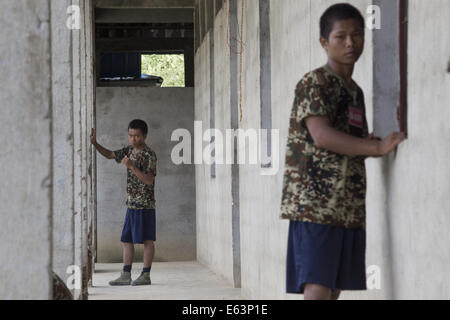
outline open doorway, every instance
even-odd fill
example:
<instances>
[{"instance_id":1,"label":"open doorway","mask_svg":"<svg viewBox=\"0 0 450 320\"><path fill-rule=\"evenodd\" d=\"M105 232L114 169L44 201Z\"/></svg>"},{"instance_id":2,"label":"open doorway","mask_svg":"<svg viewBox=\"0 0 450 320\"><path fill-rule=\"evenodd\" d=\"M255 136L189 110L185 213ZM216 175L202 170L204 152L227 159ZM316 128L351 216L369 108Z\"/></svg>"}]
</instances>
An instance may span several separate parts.
<instances>
[{"instance_id":1,"label":"open doorway","mask_svg":"<svg viewBox=\"0 0 450 320\"><path fill-rule=\"evenodd\" d=\"M148 133L146 143L157 155L157 175L155 185L156 215L156 249L154 262L187 261L196 261L195 208L195 168L191 166L176 166L171 159L171 152L175 143L169 140L176 129L182 128L193 132L194 116L194 62L193 9L147 8L134 9L128 8L95 8L96 96L96 123L97 141L110 150L118 150L128 145L127 127L133 119L142 119L148 124ZM120 165L97 154L97 215L95 233L95 263L122 263L122 249L120 238L126 211L125 197L126 193L126 170ZM134 262L142 262L143 254L142 246L136 244Z\"/></svg>"}]
</instances>

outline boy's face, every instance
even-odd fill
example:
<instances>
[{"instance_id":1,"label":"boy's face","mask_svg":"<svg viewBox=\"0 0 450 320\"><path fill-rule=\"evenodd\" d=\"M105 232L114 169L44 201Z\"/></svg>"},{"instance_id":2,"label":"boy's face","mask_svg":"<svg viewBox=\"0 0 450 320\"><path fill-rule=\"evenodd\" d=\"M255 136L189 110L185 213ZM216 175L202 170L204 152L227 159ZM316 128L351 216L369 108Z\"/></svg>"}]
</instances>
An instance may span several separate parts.
<instances>
[{"instance_id":1,"label":"boy's face","mask_svg":"<svg viewBox=\"0 0 450 320\"><path fill-rule=\"evenodd\" d=\"M128 131L128 135L130 144L134 147L142 147L145 143L146 135L143 135L142 131L139 129L129 129Z\"/></svg>"},{"instance_id":2,"label":"boy's face","mask_svg":"<svg viewBox=\"0 0 450 320\"><path fill-rule=\"evenodd\" d=\"M328 40L321 37L320 41L323 47L327 52L329 60L342 65L354 65L360 57L363 51L364 45L364 30L358 21L353 19L347 20L339 20L334 22L332 29L329 35Z\"/></svg>"}]
</instances>

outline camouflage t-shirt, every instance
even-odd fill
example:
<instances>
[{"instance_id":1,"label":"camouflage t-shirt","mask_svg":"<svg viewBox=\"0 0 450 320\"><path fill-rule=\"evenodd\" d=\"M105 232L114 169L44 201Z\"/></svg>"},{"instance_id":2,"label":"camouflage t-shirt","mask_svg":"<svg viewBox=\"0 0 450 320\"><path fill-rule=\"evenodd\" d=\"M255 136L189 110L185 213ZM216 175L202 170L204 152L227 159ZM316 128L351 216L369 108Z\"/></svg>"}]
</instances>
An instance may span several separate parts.
<instances>
[{"instance_id":1,"label":"camouflage t-shirt","mask_svg":"<svg viewBox=\"0 0 450 320\"><path fill-rule=\"evenodd\" d=\"M326 66L324 66L306 74L298 84L295 91L295 97L290 119L290 125L287 145L280 218L350 228L365 228L366 212L365 213L366 174L364 160L368 157L360 156L346 156L324 149L317 148L305 124L305 119L309 116L324 116L328 117L333 128L354 136L362 138L368 137L368 130L363 92L355 82L353 91L345 81Z\"/></svg>"},{"instance_id":2,"label":"camouflage t-shirt","mask_svg":"<svg viewBox=\"0 0 450 320\"><path fill-rule=\"evenodd\" d=\"M144 183L127 168L127 188L126 203L129 209L155 209L155 198L154 193L155 181L151 186ZM120 163L126 155L133 162L136 167L146 174L151 173L156 177L157 172L156 171L157 158L155 153L151 148L147 146L141 151L133 152L133 146L128 146L120 150L114 151L116 163Z\"/></svg>"}]
</instances>

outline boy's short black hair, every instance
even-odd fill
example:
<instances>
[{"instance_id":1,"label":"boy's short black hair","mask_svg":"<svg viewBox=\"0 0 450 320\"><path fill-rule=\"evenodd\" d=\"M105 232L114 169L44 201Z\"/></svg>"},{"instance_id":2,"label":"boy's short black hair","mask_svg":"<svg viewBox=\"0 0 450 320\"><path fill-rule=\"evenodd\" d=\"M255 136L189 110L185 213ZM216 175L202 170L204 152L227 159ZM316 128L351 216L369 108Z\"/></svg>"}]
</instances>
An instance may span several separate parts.
<instances>
[{"instance_id":1,"label":"boy's short black hair","mask_svg":"<svg viewBox=\"0 0 450 320\"><path fill-rule=\"evenodd\" d=\"M358 9L351 5L347 3L338 3L330 7L325 11L320 20L320 36L328 40L330 34L333 26L334 22L341 20L345 20L352 19L358 21L363 29L365 28L365 22L364 18Z\"/></svg>"},{"instance_id":2,"label":"boy's short black hair","mask_svg":"<svg viewBox=\"0 0 450 320\"><path fill-rule=\"evenodd\" d=\"M134 130L140 129L143 135L147 135L148 131L148 127L145 121L137 119L132 121L131 121L128 127L128 131L130 129L136 129Z\"/></svg>"}]
</instances>

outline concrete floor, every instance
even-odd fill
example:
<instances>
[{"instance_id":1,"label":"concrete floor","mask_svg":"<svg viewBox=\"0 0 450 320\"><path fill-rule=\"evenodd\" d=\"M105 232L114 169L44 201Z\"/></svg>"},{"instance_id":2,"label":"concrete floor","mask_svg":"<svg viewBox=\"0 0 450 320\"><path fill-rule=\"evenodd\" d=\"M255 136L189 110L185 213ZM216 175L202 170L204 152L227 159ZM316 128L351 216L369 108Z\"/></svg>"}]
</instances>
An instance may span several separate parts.
<instances>
[{"instance_id":1,"label":"concrete floor","mask_svg":"<svg viewBox=\"0 0 450 320\"><path fill-rule=\"evenodd\" d=\"M109 281L117 278L120 274L123 264L96 264L93 279L93 286L88 288L89 296L89 300L242 300L240 293L240 289L233 288L232 284L214 273L205 267L194 261L195 262L172 262L154 263L152 267L151 274L152 285L135 287L130 286L120 287L112 287L108 285ZM132 278L134 280L139 275L142 269L142 263L133 263Z\"/></svg>"}]
</instances>

